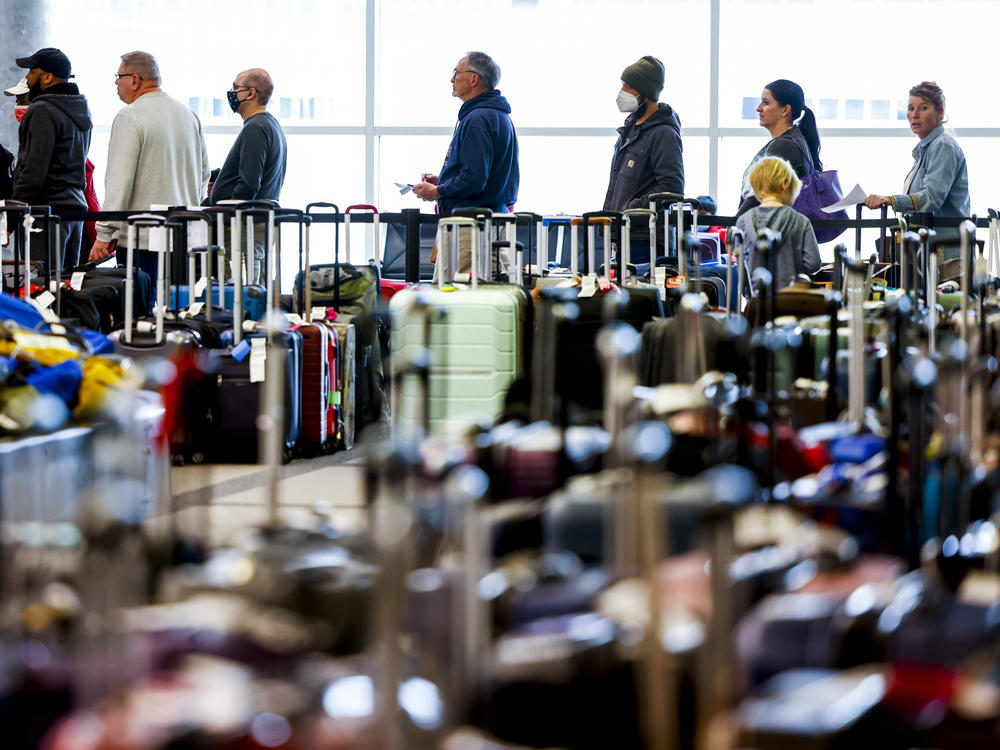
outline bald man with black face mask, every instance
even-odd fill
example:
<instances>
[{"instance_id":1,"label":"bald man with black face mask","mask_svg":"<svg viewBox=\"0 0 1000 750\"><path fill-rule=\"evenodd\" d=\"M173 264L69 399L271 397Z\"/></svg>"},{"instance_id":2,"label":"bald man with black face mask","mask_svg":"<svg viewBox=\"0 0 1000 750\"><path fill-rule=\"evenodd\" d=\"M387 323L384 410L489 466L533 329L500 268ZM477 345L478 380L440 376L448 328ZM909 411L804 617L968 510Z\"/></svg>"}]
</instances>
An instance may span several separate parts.
<instances>
[{"instance_id":1,"label":"bald man with black face mask","mask_svg":"<svg viewBox=\"0 0 1000 750\"><path fill-rule=\"evenodd\" d=\"M243 126L227 157L209 195L208 201L212 206L224 200L278 200L285 176L287 148L284 133L276 118L266 110L273 91L273 83L267 71L258 68L244 71L237 75L227 97L231 109L243 119ZM254 235L254 255L250 278L251 283L262 284L264 280L264 262L266 238L266 228L263 223L256 223Z\"/></svg>"}]
</instances>

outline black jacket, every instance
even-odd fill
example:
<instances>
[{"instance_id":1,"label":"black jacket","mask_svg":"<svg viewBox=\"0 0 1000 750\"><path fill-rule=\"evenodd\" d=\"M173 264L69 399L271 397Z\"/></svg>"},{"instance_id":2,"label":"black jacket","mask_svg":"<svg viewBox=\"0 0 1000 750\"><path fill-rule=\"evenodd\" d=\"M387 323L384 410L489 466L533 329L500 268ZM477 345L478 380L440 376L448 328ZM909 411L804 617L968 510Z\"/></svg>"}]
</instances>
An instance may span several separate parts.
<instances>
[{"instance_id":1,"label":"black jacket","mask_svg":"<svg viewBox=\"0 0 1000 750\"><path fill-rule=\"evenodd\" d=\"M14 162L14 155L0 144L0 199L6 199L11 198L13 186L12 173Z\"/></svg>"},{"instance_id":2,"label":"black jacket","mask_svg":"<svg viewBox=\"0 0 1000 750\"><path fill-rule=\"evenodd\" d=\"M13 178L13 198L31 204L86 208L84 193L86 182L85 166L91 138L92 124L87 100L73 83L62 83L51 87L33 99L22 120L19 129L19 150Z\"/></svg>"},{"instance_id":3,"label":"black jacket","mask_svg":"<svg viewBox=\"0 0 1000 750\"><path fill-rule=\"evenodd\" d=\"M622 211L631 208L647 208L650 194L658 192L671 192L683 194L684 178L680 119L668 104L660 102L657 109L643 124L635 125L639 113L631 113L622 127L618 129L619 137L615 147L609 183L604 204L604 210Z\"/></svg>"},{"instance_id":4,"label":"black jacket","mask_svg":"<svg viewBox=\"0 0 1000 750\"><path fill-rule=\"evenodd\" d=\"M770 141L758 152L744 173L741 201L737 216L741 215L749 209L760 205L759 201L749 187L749 174L758 161L765 156L777 156L786 159L800 179L812 173L814 169L808 145L803 134L797 126L792 127Z\"/></svg>"}]
</instances>

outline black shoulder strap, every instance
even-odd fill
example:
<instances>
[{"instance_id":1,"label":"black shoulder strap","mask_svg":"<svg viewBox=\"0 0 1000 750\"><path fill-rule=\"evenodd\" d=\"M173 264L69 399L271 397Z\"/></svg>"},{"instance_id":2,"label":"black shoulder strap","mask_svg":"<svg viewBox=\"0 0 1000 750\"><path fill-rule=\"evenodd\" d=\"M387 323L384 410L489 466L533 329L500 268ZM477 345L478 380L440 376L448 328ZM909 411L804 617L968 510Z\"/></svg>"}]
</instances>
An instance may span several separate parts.
<instances>
[{"instance_id":1,"label":"black shoulder strap","mask_svg":"<svg viewBox=\"0 0 1000 750\"><path fill-rule=\"evenodd\" d=\"M809 149L803 135L801 142L793 136L791 138L803 153L805 157L807 165L809 166L810 174L817 171Z\"/></svg>"}]
</instances>

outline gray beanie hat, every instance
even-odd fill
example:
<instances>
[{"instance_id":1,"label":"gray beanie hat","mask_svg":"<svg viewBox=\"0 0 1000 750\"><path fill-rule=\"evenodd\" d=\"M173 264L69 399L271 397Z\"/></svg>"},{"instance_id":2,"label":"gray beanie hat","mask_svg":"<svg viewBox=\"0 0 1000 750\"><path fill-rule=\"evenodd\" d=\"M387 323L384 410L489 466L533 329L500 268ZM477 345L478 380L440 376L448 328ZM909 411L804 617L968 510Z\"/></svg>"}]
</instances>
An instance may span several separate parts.
<instances>
[{"instance_id":1,"label":"gray beanie hat","mask_svg":"<svg viewBox=\"0 0 1000 750\"><path fill-rule=\"evenodd\" d=\"M651 56L644 56L634 63L625 68L621 76L622 81L651 100L657 101L664 85L665 70L661 61Z\"/></svg>"}]
</instances>

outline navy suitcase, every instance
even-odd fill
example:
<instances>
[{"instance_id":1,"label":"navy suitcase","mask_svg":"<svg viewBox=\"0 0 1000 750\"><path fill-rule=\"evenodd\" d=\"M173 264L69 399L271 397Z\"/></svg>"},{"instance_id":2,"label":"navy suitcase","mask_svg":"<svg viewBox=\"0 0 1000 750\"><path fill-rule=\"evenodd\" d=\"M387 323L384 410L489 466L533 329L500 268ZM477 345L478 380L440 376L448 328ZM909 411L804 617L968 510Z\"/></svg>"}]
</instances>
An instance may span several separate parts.
<instances>
[{"instance_id":1,"label":"navy suitcase","mask_svg":"<svg viewBox=\"0 0 1000 750\"><path fill-rule=\"evenodd\" d=\"M263 380L251 378L251 348L255 339L264 341L264 347L270 347L266 334L250 334L242 345L219 355L216 376L216 402L213 411L213 421L215 437L211 459L222 462L241 463L258 461L258 433L257 422L261 404ZM275 342L287 349L285 381L284 461L290 459L301 436L302 335L295 331L285 331L275 334Z\"/></svg>"},{"instance_id":2,"label":"navy suitcase","mask_svg":"<svg viewBox=\"0 0 1000 750\"><path fill-rule=\"evenodd\" d=\"M212 430L214 437L211 458L216 461L243 463L260 461L258 419L263 404L265 365L268 354L274 345L285 349L283 428L282 460L287 461L292 457L302 437L303 338L297 331L255 332L243 337L241 326L233 323L234 346L219 353L217 357L215 399L212 414ZM244 215L267 215L270 222L274 213L269 209L250 208L243 211ZM268 248L268 267L274 268L274 245ZM245 251L234 244L234 252L237 257ZM247 246L253 244L251 236L247 238ZM269 288L264 300L271 298Z\"/></svg>"}]
</instances>

